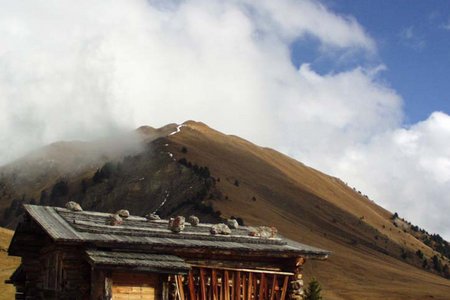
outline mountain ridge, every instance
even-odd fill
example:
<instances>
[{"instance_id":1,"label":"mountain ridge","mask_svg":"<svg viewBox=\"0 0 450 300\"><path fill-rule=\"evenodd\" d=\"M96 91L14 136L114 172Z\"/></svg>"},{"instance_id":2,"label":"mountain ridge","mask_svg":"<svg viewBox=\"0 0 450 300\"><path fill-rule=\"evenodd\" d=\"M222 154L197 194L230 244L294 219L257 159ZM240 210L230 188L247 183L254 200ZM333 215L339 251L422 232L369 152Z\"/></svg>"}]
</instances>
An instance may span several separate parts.
<instances>
[{"instance_id":1,"label":"mountain ridge","mask_svg":"<svg viewBox=\"0 0 450 300\"><path fill-rule=\"evenodd\" d=\"M143 135L142 139L146 146L135 153L128 154L121 158L111 156L98 162L76 175L59 174L43 180L33 193L34 201L39 204L44 199L45 204L61 205L68 200L76 200L86 208L107 211L125 207L136 213L155 210L165 216L176 214L200 214L202 219L217 220L234 216L251 225L275 225L283 235L295 240L334 252L327 262L310 262L306 264L306 274L317 276L323 285L327 299L359 299L363 294L366 299L386 299L385 291L393 294L392 299L420 299L432 296L436 299L445 299L450 292L450 281L431 273L437 271L430 267L425 271L421 268L422 260L414 253L420 250L431 266L431 257L439 254L413 235L409 225L401 229L396 225L400 219L353 189L337 178L325 174L272 149L258 146L237 136L226 135L199 122L188 121L180 125L170 124L160 129L141 127L135 131ZM8 209L6 202L22 195L15 184L12 189L16 191L14 197L0 197L0 213ZM68 194L58 194L57 183L66 180ZM37 199L42 188L47 191L47 198ZM25 195L24 202L30 201L31 196ZM449 261L442 255L441 260L443 264ZM20 209L15 209L12 220ZM6 190L0 186L0 192Z\"/></svg>"}]
</instances>

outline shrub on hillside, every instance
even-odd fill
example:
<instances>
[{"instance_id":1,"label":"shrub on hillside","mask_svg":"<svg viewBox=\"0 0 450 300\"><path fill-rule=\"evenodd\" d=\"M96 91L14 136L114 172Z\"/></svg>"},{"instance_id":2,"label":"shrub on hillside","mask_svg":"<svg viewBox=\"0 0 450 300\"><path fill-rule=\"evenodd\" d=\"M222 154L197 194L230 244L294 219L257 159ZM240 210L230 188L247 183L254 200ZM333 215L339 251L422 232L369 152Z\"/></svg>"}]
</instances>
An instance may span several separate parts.
<instances>
[{"instance_id":1,"label":"shrub on hillside","mask_svg":"<svg viewBox=\"0 0 450 300\"><path fill-rule=\"evenodd\" d=\"M314 278L309 282L309 283L307 288L305 292L305 300L319 300L323 299L321 295L321 287L318 281Z\"/></svg>"}]
</instances>

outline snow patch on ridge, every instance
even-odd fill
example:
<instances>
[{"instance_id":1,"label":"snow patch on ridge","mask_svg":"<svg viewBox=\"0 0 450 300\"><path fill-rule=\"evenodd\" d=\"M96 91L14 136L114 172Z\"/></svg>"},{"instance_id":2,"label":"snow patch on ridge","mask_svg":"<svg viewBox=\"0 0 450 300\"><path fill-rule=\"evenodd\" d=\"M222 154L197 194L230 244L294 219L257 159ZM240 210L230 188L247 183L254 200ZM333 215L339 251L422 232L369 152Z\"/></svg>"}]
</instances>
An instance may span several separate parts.
<instances>
[{"instance_id":1,"label":"snow patch on ridge","mask_svg":"<svg viewBox=\"0 0 450 300\"><path fill-rule=\"evenodd\" d=\"M187 126L183 124L179 125L178 125L176 129L177 130L169 134L169 136L173 135L180 132L182 127Z\"/></svg>"},{"instance_id":2,"label":"snow patch on ridge","mask_svg":"<svg viewBox=\"0 0 450 300\"><path fill-rule=\"evenodd\" d=\"M153 214L157 214L155 213L164 206L167 201L170 194L168 190L167 191L166 189L164 198L162 202L159 206L153 213Z\"/></svg>"}]
</instances>

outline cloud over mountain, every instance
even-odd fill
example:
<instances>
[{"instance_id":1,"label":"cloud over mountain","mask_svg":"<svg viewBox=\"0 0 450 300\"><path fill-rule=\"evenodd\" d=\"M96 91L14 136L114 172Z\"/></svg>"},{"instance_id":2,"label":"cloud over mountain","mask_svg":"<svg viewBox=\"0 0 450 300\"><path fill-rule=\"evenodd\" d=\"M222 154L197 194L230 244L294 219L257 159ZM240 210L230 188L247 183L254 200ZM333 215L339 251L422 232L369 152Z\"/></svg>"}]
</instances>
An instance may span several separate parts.
<instances>
[{"instance_id":1,"label":"cloud over mountain","mask_svg":"<svg viewBox=\"0 0 450 300\"><path fill-rule=\"evenodd\" d=\"M146 124L157 126L189 119L200 120L223 131L240 135L260 144L274 147L324 171L341 177L390 209L402 211L404 215L430 230L441 232L450 237L450 224L446 214L450 205L449 174L450 147L449 116L443 113L434 113L426 120L408 127L403 126L403 100L382 78L383 66L367 67L366 57L377 55L376 43L354 18L338 15L320 3L311 1L180 1L25 1L1 1L0 30L0 162L4 163L20 156L32 148L58 140L87 139ZM358 66L345 70L332 70L321 74L304 60L298 68L291 62L292 42L308 42L311 38L318 44L317 55L336 53L342 58L357 57Z\"/></svg>"}]
</instances>

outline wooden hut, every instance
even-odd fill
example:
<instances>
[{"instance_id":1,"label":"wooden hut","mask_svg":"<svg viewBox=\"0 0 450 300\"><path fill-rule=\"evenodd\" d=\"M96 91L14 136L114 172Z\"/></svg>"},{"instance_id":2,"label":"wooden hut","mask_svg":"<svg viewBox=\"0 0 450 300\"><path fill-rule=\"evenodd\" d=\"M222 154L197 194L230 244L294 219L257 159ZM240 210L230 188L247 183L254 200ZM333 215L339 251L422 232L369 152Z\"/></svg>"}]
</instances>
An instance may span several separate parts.
<instances>
[{"instance_id":1,"label":"wooden hut","mask_svg":"<svg viewBox=\"0 0 450 300\"><path fill-rule=\"evenodd\" d=\"M187 222L176 228L168 228L174 224L166 220L153 220L143 217L131 216L122 219L107 213L80 211L63 208L29 205L24 205L24 220L19 223L8 251L9 255L22 257L22 263L8 281L16 287L16 299L214 299L218 300L277 299L302 299L302 280L301 269L306 259L327 259L328 252L280 237L273 229L240 226L232 229L201 223L195 226Z\"/></svg>"}]
</instances>

